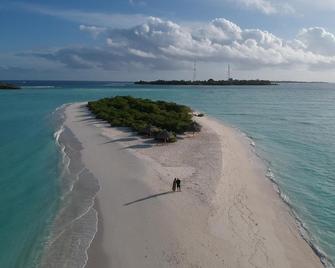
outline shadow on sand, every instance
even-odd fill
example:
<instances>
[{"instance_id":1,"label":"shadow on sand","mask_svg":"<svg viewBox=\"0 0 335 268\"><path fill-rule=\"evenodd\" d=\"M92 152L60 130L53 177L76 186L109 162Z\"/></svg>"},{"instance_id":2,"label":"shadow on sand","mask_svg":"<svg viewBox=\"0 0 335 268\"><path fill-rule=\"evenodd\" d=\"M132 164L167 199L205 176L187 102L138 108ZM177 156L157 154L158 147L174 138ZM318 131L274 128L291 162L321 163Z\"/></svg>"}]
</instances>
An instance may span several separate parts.
<instances>
[{"instance_id":1,"label":"shadow on sand","mask_svg":"<svg viewBox=\"0 0 335 268\"><path fill-rule=\"evenodd\" d=\"M103 143L101 144L106 144L118 142L126 142L138 140L138 138L126 137L124 138L114 139Z\"/></svg>"},{"instance_id":2,"label":"shadow on sand","mask_svg":"<svg viewBox=\"0 0 335 268\"><path fill-rule=\"evenodd\" d=\"M153 147L153 145L147 144L136 144L138 145L133 145L122 148L123 149L142 149L149 148Z\"/></svg>"},{"instance_id":3,"label":"shadow on sand","mask_svg":"<svg viewBox=\"0 0 335 268\"><path fill-rule=\"evenodd\" d=\"M164 192L152 195L142 198L138 199L128 203L125 203L124 206L128 206L135 203L147 200L153 198L159 197L160 196L169 194L174 193L176 192L173 191L166 191L168 192Z\"/></svg>"}]
</instances>

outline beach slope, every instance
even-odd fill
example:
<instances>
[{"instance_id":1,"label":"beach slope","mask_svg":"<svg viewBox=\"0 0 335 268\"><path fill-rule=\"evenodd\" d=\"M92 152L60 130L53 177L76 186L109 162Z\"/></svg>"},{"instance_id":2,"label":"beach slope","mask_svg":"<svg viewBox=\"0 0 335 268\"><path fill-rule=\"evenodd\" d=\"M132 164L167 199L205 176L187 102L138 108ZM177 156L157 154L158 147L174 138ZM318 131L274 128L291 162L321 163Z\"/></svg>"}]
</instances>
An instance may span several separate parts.
<instances>
[{"instance_id":1,"label":"beach slope","mask_svg":"<svg viewBox=\"0 0 335 268\"><path fill-rule=\"evenodd\" d=\"M93 118L83 103L69 105L65 111L66 117L65 126L70 129L82 145L81 158L87 169L99 180L100 188L95 204L99 216L98 231L88 252L87 268L100 267L260 267L322 267L320 260L309 246L302 238L288 208L274 191L272 183L265 177L265 167L254 153L247 139L235 130L209 118L196 118L203 127L202 133L186 135L175 144L158 145L122 129L113 128ZM171 192L171 185L174 177L179 177L182 182L182 192Z\"/></svg>"}]
</instances>

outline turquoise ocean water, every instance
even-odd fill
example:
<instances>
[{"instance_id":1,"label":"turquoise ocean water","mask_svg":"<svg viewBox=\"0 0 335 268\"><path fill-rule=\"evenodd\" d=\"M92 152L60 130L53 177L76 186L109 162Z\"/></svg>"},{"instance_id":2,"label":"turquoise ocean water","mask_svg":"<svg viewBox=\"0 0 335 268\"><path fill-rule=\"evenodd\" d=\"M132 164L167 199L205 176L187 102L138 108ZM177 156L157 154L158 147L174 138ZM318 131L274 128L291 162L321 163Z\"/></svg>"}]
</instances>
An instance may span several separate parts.
<instances>
[{"instance_id":1,"label":"turquoise ocean water","mask_svg":"<svg viewBox=\"0 0 335 268\"><path fill-rule=\"evenodd\" d=\"M20 91L0 91L0 253L0 267L9 268L28 267L37 267L49 238L53 221L59 210L63 192L61 176L64 168L60 149L55 140L54 134L60 127L54 118L54 111L64 103L92 100L108 96L121 95L129 95L146 98L169 100L185 104L213 116L238 128L252 138L256 145L256 151L269 168L268 177L278 184L282 197L292 208L302 225L302 231L308 238L315 250L327 257L330 262L335 262L335 104L335 84L284 84L268 87L173 87L137 86L125 83L65 82L30 82Z\"/></svg>"}]
</instances>

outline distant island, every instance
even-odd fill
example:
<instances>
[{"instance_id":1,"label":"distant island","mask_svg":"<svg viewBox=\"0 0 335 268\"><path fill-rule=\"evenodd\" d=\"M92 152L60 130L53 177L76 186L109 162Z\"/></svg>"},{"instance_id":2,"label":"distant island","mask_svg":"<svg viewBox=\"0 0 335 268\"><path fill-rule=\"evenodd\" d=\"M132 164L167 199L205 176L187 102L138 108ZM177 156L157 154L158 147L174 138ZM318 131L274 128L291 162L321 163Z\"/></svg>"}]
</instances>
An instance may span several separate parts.
<instances>
[{"instance_id":1,"label":"distant island","mask_svg":"<svg viewBox=\"0 0 335 268\"><path fill-rule=\"evenodd\" d=\"M20 87L14 84L0 82L0 90L13 90L20 89Z\"/></svg>"},{"instance_id":2,"label":"distant island","mask_svg":"<svg viewBox=\"0 0 335 268\"><path fill-rule=\"evenodd\" d=\"M301 81L285 80L280 80L278 81L273 81L273 83L280 84L278 83L283 83L287 84L285 83L300 84L320 84L320 83L324 84L328 84L328 82L320 81Z\"/></svg>"},{"instance_id":3,"label":"distant island","mask_svg":"<svg viewBox=\"0 0 335 268\"><path fill-rule=\"evenodd\" d=\"M136 84L141 85L193 85L212 86L219 86L240 85L253 85L257 86L268 85L276 85L276 83L274 83L269 80L241 80L235 79L223 80L219 80L210 79L206 80L199 80L195 81L185 80L165 80L145 81L141 80L134 83Z\"/></svg>"},{"instance_id":4,"label":"distant island","mask_svg":"<svg viewBox=\"0 0 335 268\"><path fill-rule=\"evenodd\" d=\"M192 120L193 115L191 108L171 102L157 101L146 99L135 98L130 96L117 96L110 98L106 98L95 101L88 102L87 106L96 118L107 121L112 127L127 127L141 135L153 138L158 141L163 142L175 142L177 139L176 134L183 134L186 132L200 132L201 126L196 122ZM203 116L202 113L196 116Z\"/></svg>"}]
</instances>

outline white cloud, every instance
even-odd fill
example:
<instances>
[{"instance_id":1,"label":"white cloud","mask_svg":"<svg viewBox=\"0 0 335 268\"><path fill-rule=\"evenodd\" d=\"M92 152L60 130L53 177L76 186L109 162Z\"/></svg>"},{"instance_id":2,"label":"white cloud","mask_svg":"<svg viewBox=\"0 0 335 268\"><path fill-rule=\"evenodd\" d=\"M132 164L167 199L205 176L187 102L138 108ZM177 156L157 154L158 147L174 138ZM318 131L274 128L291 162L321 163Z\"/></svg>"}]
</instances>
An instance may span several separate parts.
<instances>
[{"instance_id":1,"label":"white cloud","mask_svg":"<svg viewBox=\"0 0 335 268\"><path fill-rule=\"evenodd\" d=\"M320 27L312 27L310 28L305 28L300 31L297 37L304 45L305 50L306 50L323 55L327 56L332 55L330 56L335 56L335 36L334 34L327 31L324 28Z\"/></svg>"},{"instance_id":2,"label":"white cloud","mask_svg":"<svg viewBox=\"0 0 335 268\"><path fill-rule=\"evenodd\" d=\"M71 68L99 68L110 70L135 68L155 70L168 70L183 69L196 59L200 62L218 64L232 63L236 68L253 70L263 68L293 68L301 65L307 68L335 68L335 36L321 28L311 28L300 31L295 40L284 40L267 31L256 29L243 29L234 23L222 18L216 19L209 23L204 24L199 28L184 27L176 23L158 18L151 17L146 22L127 29L106 29L106 46L98 48L81 47L60 49L47 52L35 53L35 55L49 60L60 62Z\"/></svg>"},{"instance_id":3,"label":"white cloud","mask_svg":"<svg viewBox=\"0 0 335 268\"><path fill-rule=\"evenodd\" d=\"M134 55L139 57L146 58L155 58L157 57L153 54L149 52L145 52L140 50L129 48L129 52Z\"/></svg>"},{"instance_id":4,"label":"white cloud","mask_svg":"<svg viewBox=\"0 0 335 268\"><path fill-rule=\"evenodd\" d=\"M99 35L107 29L104 27L91 26L85 25L80 25L79 28L81 31L90 33L95 39L98 35Z\"/></svg>"},{"instance_id":5,"label":"white cloud","mask_svg":"<svg viewBox=\"0 0 335 268\"><path fill-rule=\"evenodd\" d=\"M335 9L335 0L322 0L318 1L314 0L261 0L224 0L237 4L241 7L257 10L267 15L278 14L292 14L300 16L309 15L315 16L316 12L333 12ZM210 0L216 2L217 4L221 4L221 0Z\"/></svg>"},{"instance_id":6,"label":"white cloud","mask_svg":"<svg viewBox=\"0 0 335 268\"><path fill-rule=\"evenodd\" d=\"M292 14L296 13L295 9L291 3L293 1L287 2L287 0L207 0L214 5L219 6L223 6L223 4L225 4L229 3L235 6L236 7L244 9L257 11L261 13L266 15L281 14Z\"/></svg>"},{"instance_id":7,"label":"white cloud","mask_svg":"<svg viewBox=\"0 0 335 268\"><path fill-rule=\"evenodd\" d=\"M265 14L270 15L268 14L273 14L278 12L277 8L270 2L266 0L235 0L234 2L245 7L257 10Z\"/></svg>"},{"instance_id":8,"label":"white cloud","mask_svg":"<svg viewBox=\"0 0 335 268\"><path fill-rule=\"evenodd\" d=\"M140 0L129 0L129 4L133 6L141 6L143 7L147 5L148 4L144 1Z\"/></svg>"},{"instance_id":9,"label":"white cloud","mask_svg":"<svg viewBox=\"0 0 335 268\"><path fill-rule=\"evenodd\" d=\"M322 10L326 11L333 10L335 9L335 1L333 0L322 0L318 1L312 0L291 0L290 3L300 9L305 9L307 8L313 11L318 10Z\"/></svg>"},{"instance_id":10,"label":"white cloud","mask_svg":"<svg viewBox=\"0 0 335 268\"><path fill-rule=\"evenodd\" d=\"M122 14L114 13L110 14L101 12L88 12L80 10L62 9L51 8L37 5L22 3L16 3L15 6L29 12L38 13L43 15L56 17L62 19L82 24L89 25L93 25L101 27L105 27L124 28L131 27L143 23L147 20L147 16L140 14Z\"/></svg>"}]
</instances>

